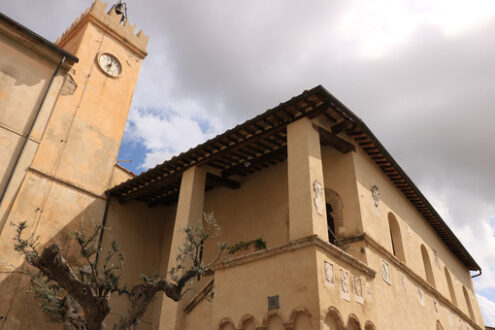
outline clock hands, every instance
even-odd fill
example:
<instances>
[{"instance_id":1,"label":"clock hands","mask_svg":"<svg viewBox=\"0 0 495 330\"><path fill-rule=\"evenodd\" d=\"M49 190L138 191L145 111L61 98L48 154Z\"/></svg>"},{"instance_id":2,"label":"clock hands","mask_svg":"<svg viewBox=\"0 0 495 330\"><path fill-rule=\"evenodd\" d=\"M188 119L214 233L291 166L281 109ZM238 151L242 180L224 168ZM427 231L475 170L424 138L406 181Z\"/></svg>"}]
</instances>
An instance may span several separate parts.
<instances>
[{"instance_id":1,"label":"clock hands","mask_svg":"<svg viewBox=\"0 0 495 330\"><path fill-rule=\"evenodd\" d=\"M100 58L100 65L103 70L104 71L108 74L112 76L116 76L120 74L121 67L119 62L112 56L107 54L103 54Z\"/></svg>"}]
</instances>

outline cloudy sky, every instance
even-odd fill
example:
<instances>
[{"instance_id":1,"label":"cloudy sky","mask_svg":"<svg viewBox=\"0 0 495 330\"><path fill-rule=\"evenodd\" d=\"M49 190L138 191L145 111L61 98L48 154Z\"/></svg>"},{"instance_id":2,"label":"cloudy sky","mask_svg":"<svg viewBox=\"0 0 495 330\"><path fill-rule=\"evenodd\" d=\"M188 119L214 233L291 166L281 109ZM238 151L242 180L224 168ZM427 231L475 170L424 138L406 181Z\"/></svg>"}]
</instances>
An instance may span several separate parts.
<instances>
[{"instance_id":1,"label":"cloudy sky","mask_svg":"<svg viewBox=\"0 0 495 330\"><path fill-rule=\"evenodd\" d=\"M495 119L495 1L420 0L334 1L271 0L267 1L212 0L208 1L161 1L127 0L130 20L150 36L149 55L143 64L119 158L133 160L123 164L136 172L140 172L225 130L320 83L364 120L433 204L483 268L483 276L474 282L487 324L495 325L495 146L495 131L492 126ZM90 4L90 0L0 0L0 10L52 41Z\"/></svg>"}]
</instances>

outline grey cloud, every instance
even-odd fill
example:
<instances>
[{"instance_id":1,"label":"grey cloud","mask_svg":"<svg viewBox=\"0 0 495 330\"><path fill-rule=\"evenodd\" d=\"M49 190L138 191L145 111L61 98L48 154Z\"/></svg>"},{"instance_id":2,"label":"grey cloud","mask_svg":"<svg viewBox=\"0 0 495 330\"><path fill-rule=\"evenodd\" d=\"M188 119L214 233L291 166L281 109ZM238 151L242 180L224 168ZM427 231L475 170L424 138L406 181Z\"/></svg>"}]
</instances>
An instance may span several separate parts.
<instances>
[{"instance_id":1,"label":"grey cloud","mask_svg":"<svg viewBox=\"0 0 495 330\"><path fill-rule=\"evenodd\" d=\"M130 20L150 36L149 56L144 62L136 91L134 106L163 109L191 99L196 105L192 111L179 107L171 110L186 116L197 115L216 123L215 128L218 132L282 102L306 89L321 83L366 122L412 178L434 200L444 200L448 209L447 222L460 231L471 225L470 230L462 237L474 237L465 242L487 266L495 266L495 257L482 251L490 239L476 223L487 222L495 212L494 199L495 131L492 127L495 120L495 42L495 16L487 23L453 36L445 35L437 26L423 25L405 40L403 44L392 48L378 58L365 58L358 56L359 43L339 29L340 18L348 10L349 1L326 2L286 1L254 2L224 1L142 1L128 0ZM4 0L0 5L1 10L53 40L89 5L89 1L21 1L9 2ZM477 241L476 237L483 237L483 241Z\"/></svg>"}]
</instances>

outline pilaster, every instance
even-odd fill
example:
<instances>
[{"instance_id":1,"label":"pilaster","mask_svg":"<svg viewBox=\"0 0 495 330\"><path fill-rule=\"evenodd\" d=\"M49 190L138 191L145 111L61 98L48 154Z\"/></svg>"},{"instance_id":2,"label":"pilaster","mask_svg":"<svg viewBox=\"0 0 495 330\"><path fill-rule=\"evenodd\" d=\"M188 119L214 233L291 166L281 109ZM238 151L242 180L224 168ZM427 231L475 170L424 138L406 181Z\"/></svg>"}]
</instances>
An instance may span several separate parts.
<instances>
[{"instance_id":1,"label":"pilaster","mask_svg":"<svg viewBox=\"0 0 495 330\"><path fill-rule=\"evenodd\" d=\"M183 172L181 183L173 232L173 236L170 249L164 247L163 251L171 251L167 259L162 255L163 263L161 269L166 269L167 273L175 266L177 256L179 252L179 248L185 240L185 232L182 230L202 218L203 211L206 176L206 172L205 168L193 167ZM153 329L182 329L184 319L183 312L185 301L175 302L161 294L160 294L154 319Z\"/></svg>"},{"instance_id":2,"label":"pilaster","mask_svg":"<svg viewBox=\"0 0 495 330\"><path fill-rule=\"evenodd\" d=\"M323 240L328 241L328 234L327 230L324 189L320 140L319 133L313 128L313 124L311 120L307 118L303 118L287 126L288 170L289 222L289 236L291 241L310 236L317 235Z\"/></svg>"}]
</instances>

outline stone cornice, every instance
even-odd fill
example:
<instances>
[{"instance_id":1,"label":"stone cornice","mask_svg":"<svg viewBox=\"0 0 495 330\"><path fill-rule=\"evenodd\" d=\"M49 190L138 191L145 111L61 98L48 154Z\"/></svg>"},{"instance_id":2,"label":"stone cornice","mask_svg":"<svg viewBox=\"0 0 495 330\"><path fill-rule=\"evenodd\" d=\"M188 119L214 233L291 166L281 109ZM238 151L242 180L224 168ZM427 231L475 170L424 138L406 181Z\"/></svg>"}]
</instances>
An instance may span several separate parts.
<instances>
[{"instance_id":1,"label":"stone cornice","mask_svg":"<svg viewBox=\"0 0 495 330\"><path fill-rule=\"evenodd\" d=\"M420 276L413 271L405 264L387 250L377 241L365 233L358 236L349 238L345 240L346 243L360 241L364 241L368 247L372 248L394 265L424 289L424 291L429 293L437 299L437 300L445 305L460 316L463 320L471 325L475 329L482 330L482 328L467 315L456 306L452 302Z\"/></svg>"},{"instance_id":2,"label":"stone cornice","mask_svg":"<svg viewBox=\"0 0 495 330\"><path fill-rule=\"evenodd\" d=\"M29 167L28 170L35 173L40 176L47 178L58 183L69 187L98 199L105 200L107 200L107 197L88 190L74 183L59 177L46 173L45 172L40 170L33 167Z\"/></svg>"},{"instance_id":3,"label":"stone cornice","mask_svg":"<svg viewBox=\"0 0 495 330\"><path fill-rule=\"evenodd\" d=\"M211 279L203 288L203 289L196 294L191 300L189 304L184 308L185 313L190 313L195 307L197 305L204 299L208 296L209 292L212 290L214 283L214 279Z\"/></svg>"},{"instance_id":4,"label":"stone cornice","mask_svg":"<svg viewBox=\"0 0 495 330\"><path fill-rule=\"evenodd\" d=\"M361 272L369 278L374 278L377 272L366 265L366 264L354 257L338 247L324 241L315 235L300 239L299 239L283 245L263 250L256 251L252 253L234 258L233 258L228 262L224 262L216 265L210 270L214 271L238 266L247 263L267 258L284 253L297 250L311 246L315 246L330 254L332 256L356 270Z\"/></svg>"}]
</instances>

